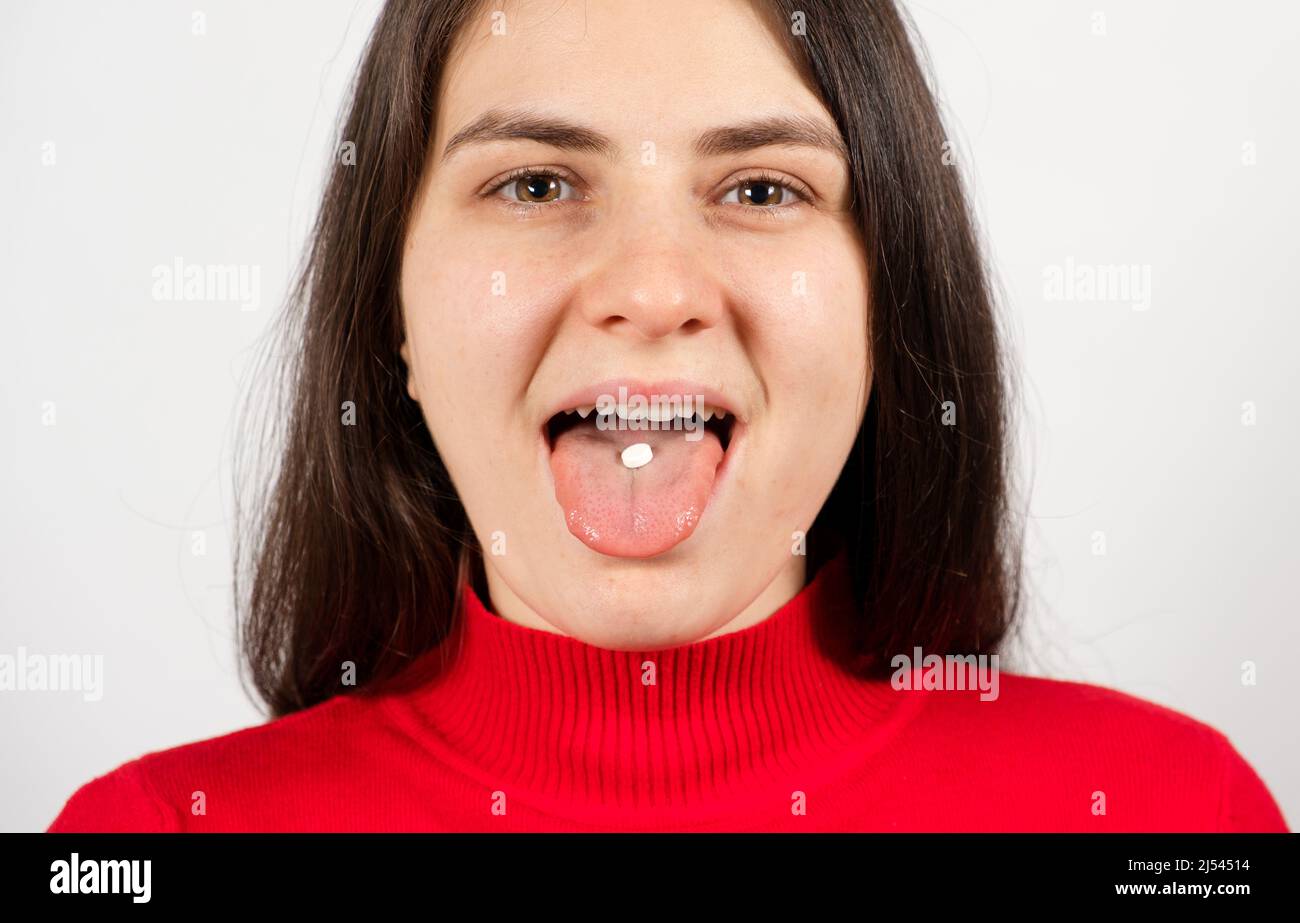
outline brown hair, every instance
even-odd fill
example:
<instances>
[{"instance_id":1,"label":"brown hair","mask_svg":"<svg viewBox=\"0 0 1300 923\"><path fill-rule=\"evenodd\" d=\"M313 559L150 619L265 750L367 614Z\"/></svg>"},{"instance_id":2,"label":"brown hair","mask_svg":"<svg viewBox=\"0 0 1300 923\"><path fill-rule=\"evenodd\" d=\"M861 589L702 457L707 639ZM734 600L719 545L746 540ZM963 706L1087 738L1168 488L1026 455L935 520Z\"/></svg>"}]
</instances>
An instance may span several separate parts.
<instances>
[{"instance_id":1,"label":"brown hair","mask_svg":"<svg viewBox=\"0 0 1300 923\"><path fill-rule=\"evenodd\" d=\"M254 394L254 409L272 408L255 448L275 453L248 515L240 508L235 570L241 648L254 687L276 717L343 693L342 664L356 663L358 689L389 679L447 635L466 579L484 592L477 540L416 403L406 394L398 282L405 229L432 135L439 81L454 37L485 6L478 0L388 0L368 41L338 142L355 144L355 164L335 158L303 267L277 336L283 405ZM1020 534L1013 528L1008 501L1008 387L988 279L956 168L944 163L945 132L903 19L889 0L757 0L837 123L849 150L854 208L867 247L873 389L855 448L808 536L814 560L842 546L850 559L861 616L861 650L886 665L890 653L919 645L929 654L994 652L1014 621L1020 602ZM351 407L355 425L340 425Z\"/></svg>"}]
</instances>

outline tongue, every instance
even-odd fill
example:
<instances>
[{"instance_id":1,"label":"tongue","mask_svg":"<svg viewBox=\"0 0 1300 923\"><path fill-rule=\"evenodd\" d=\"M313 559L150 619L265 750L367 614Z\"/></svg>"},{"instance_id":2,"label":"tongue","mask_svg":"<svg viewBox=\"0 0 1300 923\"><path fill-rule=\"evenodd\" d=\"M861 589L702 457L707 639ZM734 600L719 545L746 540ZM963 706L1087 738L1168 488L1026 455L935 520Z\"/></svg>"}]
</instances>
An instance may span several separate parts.
<instances>
[{"instance_id":1,"label":"tongue","mask_svg":"<svg viewBox=\"0 0 1300 923\"><path fill-rule=\"evenodd\" d=\"M691 536L707 505L723 451L717 436L706 430L601 430L589 421L558 435L550 458L557 500L564 512L569 532L593 549L604 554L625 557L649 557L667 551ZM620 454L627 445L649 443L654 458L642 467L630 469L623 464Z\"/></svg>"}]
</instances>

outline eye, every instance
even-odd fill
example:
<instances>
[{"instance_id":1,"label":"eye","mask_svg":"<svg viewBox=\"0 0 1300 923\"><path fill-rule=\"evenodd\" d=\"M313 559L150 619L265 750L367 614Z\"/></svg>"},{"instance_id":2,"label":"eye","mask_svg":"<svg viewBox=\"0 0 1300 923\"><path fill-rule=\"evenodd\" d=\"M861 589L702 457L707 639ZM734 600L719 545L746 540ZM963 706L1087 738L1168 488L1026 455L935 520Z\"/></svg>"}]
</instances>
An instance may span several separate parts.
<instances>
[{"instance_id":1,"label":"eye","mask_svg":"<svg viewBox=\"0 0 1300 923\"><path fill-rule=\"evenodd\" d=\"M540 206L568 199L579 198L573 185L565 175L552 169L522 168L493 183L485 195L491 197L500 195L509 205Z\"/></svg>"},{"instance_id":2,"label":"eye","mask_svg":"<svg viewBox=\"0 0 1300 923\"><path fill-rule=\"evenodd\" d=\"M779 207L787 207L812 200L812 193L796 181L769 174L760 174L743 179L733 186L721 200L721 204L736 204L770 210Z\"/></svg>"}]
</instances>

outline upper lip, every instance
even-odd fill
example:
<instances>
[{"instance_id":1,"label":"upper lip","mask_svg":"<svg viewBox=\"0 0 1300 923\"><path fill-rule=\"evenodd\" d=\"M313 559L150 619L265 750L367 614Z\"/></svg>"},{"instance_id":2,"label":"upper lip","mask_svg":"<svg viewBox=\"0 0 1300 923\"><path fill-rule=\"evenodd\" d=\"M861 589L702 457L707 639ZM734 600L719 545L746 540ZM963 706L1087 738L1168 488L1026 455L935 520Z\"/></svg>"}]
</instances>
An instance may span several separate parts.
<instances>
[{"instance_id":1,"label":"upper lip","mask_svg":"<svg viewBox=\"0 0 1300 923\"><path fill-rule=\"evenodd\" d=\"M618 400L621 387L626 389L628 397L639 394L649 398L689 397L703 400L708 407L722 409L742 423L745 419L745 410L737 400L721 390L686 379L662 379L651 381L626 378L611 378L582 387L566 395L564 399L554 404L546 414L543 424L552 419L555 415L571 409L595 405L602 396L608 395Z\"/></svg>"}]
</instances>

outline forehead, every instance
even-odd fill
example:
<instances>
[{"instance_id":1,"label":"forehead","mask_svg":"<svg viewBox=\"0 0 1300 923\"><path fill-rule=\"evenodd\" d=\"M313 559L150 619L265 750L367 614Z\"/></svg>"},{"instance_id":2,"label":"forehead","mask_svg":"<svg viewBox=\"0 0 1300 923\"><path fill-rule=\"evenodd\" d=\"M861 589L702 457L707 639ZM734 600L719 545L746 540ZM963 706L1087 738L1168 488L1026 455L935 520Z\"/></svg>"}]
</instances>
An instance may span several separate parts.
<instances>
[{"instance_id":1,"label":"forehead","mask_svg":"<svg viewBox=\"0 0 1300 923\"><path fill-rule=\"evenodd\" d=\"M638 142L649 139L668 145L711 125L754 117L773 110L827 116L824 106L803 79L760 9L747 0L523 0L493 4L470 20L454 44L441 81L434 150L440 152L450 137L486 110L528 102L571 113L634 148Z\"/></svg>"}]
</instances>

